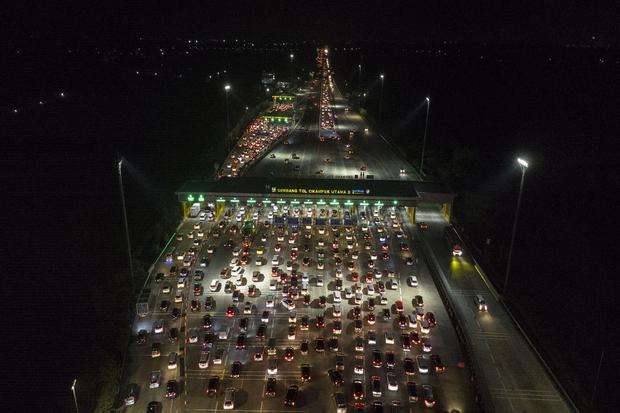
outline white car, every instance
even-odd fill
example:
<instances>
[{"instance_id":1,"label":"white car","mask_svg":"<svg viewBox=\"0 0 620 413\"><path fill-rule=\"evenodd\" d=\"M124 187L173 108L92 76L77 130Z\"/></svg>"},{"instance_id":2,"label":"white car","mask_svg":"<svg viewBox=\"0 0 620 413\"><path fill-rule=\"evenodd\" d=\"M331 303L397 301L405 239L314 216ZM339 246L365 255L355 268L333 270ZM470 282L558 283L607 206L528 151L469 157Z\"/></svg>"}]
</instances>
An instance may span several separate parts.
<instances>
[{"instance_id":1,"label":"white car","mask_svg":"<svg viewBox=\"0 0 620 413\"><path fill-rule=\"evenodd\" d=\"M371 251L370 253L370 257L372 260L376 260L377 259L377 255L376 251Z\"/></svg>"},{"instance_id":2,"label":"white car","mask_svg":"<svg viewBox=\"0 0 620 413\"><path fill-rule=\"evenodd\" d=\"M374 285L372 284L368 284L367 289L367 294L369 297L373 297L375 296L375 292Z\"/></svg>"},{"instance_id":3,"label":"white car","mask_svg":"<svg viewBox=\"0 0 620 413\"><path fill-rule=\"evenodd\" d=\"M210 284L209 288L211 292L216 292L219 288L221 284L218 280L212 280Z\"/></svg>"},{"instance_id":4,"label":"white car","mask_svg":"<svg viewBox=\"0 0 620 413\"><path fill-rule=\"evenodd\" d=\"M154 333L160 334L158 333L163 333L164 325L164 321L163 319L159 319L154 322L153 327Z\"/></svg>"},{"instance_id":5,"label":"white car","mask_svg":"<svg viewBox=\"0 0 620 413\"><path fill-rule=\"evenodd\" d=\"M235 285L238 286L242 286L244 278L239 274L236 279L235 281Z\"/></svg>"},{"instance_id":6,"label":"white car","mask_svg":"<svg viewBox=\"0 0 620 413\"><path fill-rule=\"evenodd\" d=\"M235 247L232 252L233 256L235 257L239 256L239 255L241 251L242 250L238 247Z\"/></svg>"},{"instance_id":7,"label":"white car","mask_svg":"<svg viewBox=\"0 0 620 413\"><path fill-rule=\"evenodd\" d=\"M205 221L207 217L207 213L205 211L201 211L199 215L199 219L202 221Z\"/></svg>"},{"instance_id":8,"label":"white car","mask_svg":"<svg viewBox=\"0 0 620 413\"><path fill-rule=\"evenodd\" d=\"M269 361L269 363L267 371L268 374L273 375L277 374L278 370L277 363L277 358L270 358Z\"/></svg>"},{"instance_id":9,"label":"white car","mask_svg":"<svg viewBox=\"0 0 620 413\"><path fill-rule=\"evenodd\" d=\"M356 356L356 360L354 366L354 373L359 375L363 375L364 373L364 361L363 356Z\"/></svg>"},{"instance_id":10,"label":"white car","mask_svg":"<svg viewBox=\"0 0 620 413\"><path fill-rule=\"evenodd\" d=\"M408 278L408 284L412 287L417 287L418 285L418 281L416 276L414 275L410 275Z\"/></svg>"},{"instance_id":11,"label":"white car","mask_svg":"<svg viewBox=\"0 0 620 413\"><path fill-rule=\"evenodd\" d=\"M235 276L240 276L244 271L243 267L239 266L234 266L231 270L231 274Z\"/></svg>"},{"instance_id":12,"label":"white car","mask_svg":"<svg viewBox=\"0 0 620 413\"><path fill-rule=\"evenodd\" d=\"M283 306L289 310L289 311L295 309L295 304L293 300L286 298L281 301Z\"/></svg>"},{"instance_id":13,"label":"white car","mask_svg":"<svg viewBox=\"0 0 620 413\"><path fill-rule=\"evenodd\" d=\"M239 266L240 262L238 258L234 258L230 260L229 267L233 268L231 267Z\"/></svg>"},{"instance_id":14,"label":"white car","mask_svg":"<svg viewBox=\"0 0 620 413\"><path fill-rule=\"evenodd\" d=\"M209 352L205 352L201 353L198 365L200 369L203 369L208 368L209 362Z\"/></svg>"},{"instance_id":15,"label":"white car","mask_svg":"<svg viewBox=\"0 0 620 413\"><path fill-rule=\"evenodd\" d=\"M174 301L177 303L179 303L183 301L183 295L181 291L177 291L175 295Z\"/></svg>"},{"instance_id":16,"label":"white car","mask_svg":"<svg viewBox=\"0 0 620 413\"><path fill-rule=\"evenodd\" d=\"M184 288L185 286L185 279L183 278L179 278L177 284L177 288Z\"/></svg>"},{"instance_id":17,"label":"white car","mask_svg":"<svg viewBox=\"0 0 620 413\"><path fill-rule=\"evenodd\" d=\"M324 286L324 280L322 276L317 276L316 283L317 287L320 287Z\"/></svg>"},{"instance_id":18,"label":"white car","mask_svg":"<svg viewBox=\"0 0 620 413\"><path fill-rule=\"evenodd\" d=\"M235 389L231 387L232 388L227 388L225 392L225 399L223 405L223 409L227 410L231 410L234 409L235 405L234 398L235 400Z\"/></svg>"},{"instance_id":19,"label":"white car","mask_svg":"<svg viewBox=\"0 0 620 413\"><path fill-rule=\"evenodd\" d=\"M216 365L221 365L223 360L224 349L221 348L216 350L213 360L213 364Z\"/></svg>"},{"instance_id":20,"label":"white car","mask_svg":"<svg viewBox=\"0 0 620 413\"><path fill-rule=\"evenodd\" d=\"M198 341L198 330L195 328L191 328L189 332L189 340L188 338L189 343L197 343Z\"/></svg>"},{"instance_id":21,"label":"white car","mask_svg":"<svg viewBox=\"0 0 620 413\"><path fill-rule=\"evenodd\" d=\"M340 304L334 304L333 307L333 317L341 317L341 308Z\"/></svg>"},{"instance_id":22,"label":"white car","mask_svg":"<svg viewBox=\"0 0 620 413\"><path fill-rule=\"evenodd\" d=\"M398 382L397 382L395 374L391 372L388 372L386 376L388 385L388 389L391 391L397 391L398 389Z\"/></svg>"},{"instance_id":23,"label":"white car","mask_svg":"<svg viewBox=\"0 0 620 413\"><path fill-rule=\"evenodd\" d=\"M268 295L266 298L266 307L269 308L273 308L275 304L274 300L274 296L272 295Z\"/></svg>"}]
</instances>

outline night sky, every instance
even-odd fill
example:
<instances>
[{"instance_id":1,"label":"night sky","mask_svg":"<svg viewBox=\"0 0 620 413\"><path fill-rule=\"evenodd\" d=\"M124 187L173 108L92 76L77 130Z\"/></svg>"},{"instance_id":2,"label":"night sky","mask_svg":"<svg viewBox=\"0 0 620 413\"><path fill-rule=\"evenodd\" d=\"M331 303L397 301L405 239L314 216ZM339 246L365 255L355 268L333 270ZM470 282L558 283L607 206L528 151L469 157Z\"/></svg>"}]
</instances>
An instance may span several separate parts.
<instances>
[{"instance_id":1,"label":"night sky","mask_svg":"<svg viewBox=\"0 0 620 413\"><path fill-rule=\"evenodd\" d=\"M414 42L423 41L455 41L464 42L479 41L505 43L551 44L617 44L620 40L620 14L617 2L610 0L591 2L579 1L479 2L443 1L389 2L349 1L311 2L272 1L268 2L170 2L165 6L157 6L116 2L16 2L4 10L5 28L14 33L16 40L25 35L72 38L77 34L94 36L100 39L139 34L164 36L195 35L232 38L237 37L255 40L309 40L343 41L352 40Z\"/></svg>"}]
</instances>

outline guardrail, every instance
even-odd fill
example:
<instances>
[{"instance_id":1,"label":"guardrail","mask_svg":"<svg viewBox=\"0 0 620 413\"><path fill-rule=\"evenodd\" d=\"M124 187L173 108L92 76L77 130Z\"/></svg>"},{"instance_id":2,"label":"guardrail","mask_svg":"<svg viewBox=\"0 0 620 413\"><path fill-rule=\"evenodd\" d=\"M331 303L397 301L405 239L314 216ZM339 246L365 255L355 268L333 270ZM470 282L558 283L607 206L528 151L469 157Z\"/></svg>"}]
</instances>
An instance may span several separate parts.
<instances>
[{"instance_id":1,"label":"guardrail","mask_svg":"<svg viewBox=\"0 0 620 413\"><path fill-rule=\"evenodd\" d=\"M474 267L481 278L494 298L502 307L513 323L517 328L543 366L543 367L551 378L555 386L559 391L564 399L574 412L578 412L579 410L576 406L559 380L545 360L536 348L526 332L510 310L502 295L498 293L491 281L489 280L484 271L476 259L475 254L471 254L472 250L468 248L463 236L462 236L454 225L450 225L450 227L459 240L462 247L469 251L469 254L474 264Z\"/></svg>"}]
</instances>

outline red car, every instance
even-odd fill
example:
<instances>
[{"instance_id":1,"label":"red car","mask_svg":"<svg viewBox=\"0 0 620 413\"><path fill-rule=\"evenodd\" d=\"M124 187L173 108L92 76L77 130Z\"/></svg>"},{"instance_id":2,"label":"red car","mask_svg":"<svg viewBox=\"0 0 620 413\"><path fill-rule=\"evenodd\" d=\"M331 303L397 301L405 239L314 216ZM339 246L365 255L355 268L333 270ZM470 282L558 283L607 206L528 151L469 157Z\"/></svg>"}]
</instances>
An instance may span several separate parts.
<instances>
[{"instance_id":1,"label":"red car","mask_svg":"<svg viewBox=\"0 0 620 413\"><path fill-rule=\"evenodd\" d=\"M401 300L397 300L395 303L395 306L397 313L402 313L403 311L403 304Z\"/></svg>"},{"instance_id":2,"label":"red car","mask_svg":"<svg viewBox=\"0 0 620 413\"><path fill-rule=\"evenodd\" d=\"M418 225L421 231L422 230L424 231L427 230L429 226L428 225L426 222L420 222Z\"/></svg>"},{"instance_id":3,"label":"red car","mask_svg":"<svg viewBox=\"0 0 620 413\"><path fill-rule=\"evenodd\" d=\"M435 327L437 323L433 312L427 312L426 314L425 312L424 318L428 323L430 327Z\"/></svg>"},{"instance_id":4,"label":"red car","mask_svg":"<svg viewBox=\"0 0 620 413\"><path fill-rule=\"evenodd\" d=\"M365 282L370 284L371 283L374 281L374 273L372 272L367 272L365 279Z\"/></svg>"},{"instance_id":5,"label":"red car","mask_svg":"<svg viewBox=\"0 0 620 413\"><path fill-rule=\"evenodd\" d=\"M354 282L359 282L359 274L356 272L352 272L351 275L351 281Z\"/></svg>"},{"instance_id":6,"label":"red car","mask_svg":"<svg viewBox=\"0 0 620 413\"><path fill-rule=\"evenodd\" d=\"M229 305L226 312L226 317L227 317L231 318L235 316L236 312L236 308L234 306L230 305Z\"/></svg>"}]
</instances>

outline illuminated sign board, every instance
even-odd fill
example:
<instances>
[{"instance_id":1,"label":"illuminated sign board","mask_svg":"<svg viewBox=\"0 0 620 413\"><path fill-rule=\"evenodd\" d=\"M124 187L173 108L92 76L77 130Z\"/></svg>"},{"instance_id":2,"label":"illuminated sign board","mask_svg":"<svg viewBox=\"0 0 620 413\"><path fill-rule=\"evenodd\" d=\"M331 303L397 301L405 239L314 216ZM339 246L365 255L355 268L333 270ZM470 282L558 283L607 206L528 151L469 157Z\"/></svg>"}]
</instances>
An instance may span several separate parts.
<instances>
[{"instance_id":1,"label":"illuminated sign board","mask_svg":"<svg viewBox=\"0 0 620 413\"><path fill-rule=\"evenodd\" d=\"M270 189L271 193L282 194L289 194L322 195L370 195L370 189L360 189L356 188L352 189L345 189L323 188L304 188L282 187L278 187L272 186Z\"/></svg>"}]
</instances>

